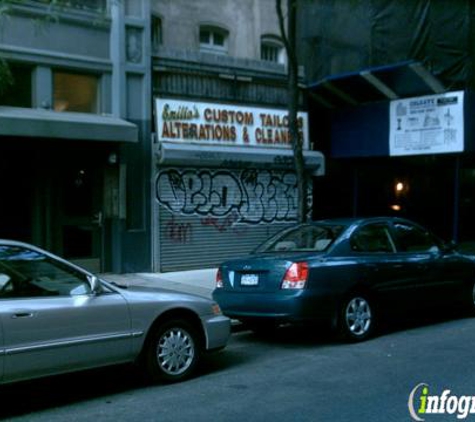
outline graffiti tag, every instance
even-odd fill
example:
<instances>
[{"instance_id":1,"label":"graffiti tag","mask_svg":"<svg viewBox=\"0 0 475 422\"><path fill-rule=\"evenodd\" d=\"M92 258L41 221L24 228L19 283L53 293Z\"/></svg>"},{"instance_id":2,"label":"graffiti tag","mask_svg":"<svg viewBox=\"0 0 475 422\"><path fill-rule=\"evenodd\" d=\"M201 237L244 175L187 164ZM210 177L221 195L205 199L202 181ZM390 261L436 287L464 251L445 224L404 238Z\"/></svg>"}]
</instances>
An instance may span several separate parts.
<instances>
[{"instance_id":1,"label":"graffiti tag","mask_svg":"<svg viewBox=\"0 0 475 422\"><path fill-rule=\"evenodd\" d=\"M296 175L291 172L276 172L248 169L237 172L221 170L214 171L206 170L187 170L167 169L158 173L155 190L157 201L174 214L209 216L219 218L231 215L232 224L238 222L252 224L295 221L297 214Z\"/></svg>"},{"instance_id":2,"label":"graffiti tag","mask_svg":"<svg viewBox=\"0 0 475 422\"><path fill-rule=\"evenodd\" d=\"M192 237L192 227L191 223L186 223L180 222L175 220L175 216L172 216L172 219L166 223L166 235L172 242L176 243L185 244L190 242Z\"/></svg>"}]
</instances>

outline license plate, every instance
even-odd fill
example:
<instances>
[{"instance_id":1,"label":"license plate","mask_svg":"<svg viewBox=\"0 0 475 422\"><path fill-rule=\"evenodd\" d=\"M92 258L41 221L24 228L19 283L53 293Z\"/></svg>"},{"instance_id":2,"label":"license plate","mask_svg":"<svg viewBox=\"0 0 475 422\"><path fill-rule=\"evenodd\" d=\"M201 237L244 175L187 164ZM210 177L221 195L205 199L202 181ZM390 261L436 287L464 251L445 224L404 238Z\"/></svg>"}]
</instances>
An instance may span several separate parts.
<instances>
[{"instance_id":1,"label":"license plate","mask_svg":"<svg viewBox=\"0 0 475 422\"><path fill-rule=\"evenodd\" d=\"M258 285L259 279L258 275L256 274L243 274L241 277L241 285L248 286L254 286Z\"/></svg>"}]
</instances>

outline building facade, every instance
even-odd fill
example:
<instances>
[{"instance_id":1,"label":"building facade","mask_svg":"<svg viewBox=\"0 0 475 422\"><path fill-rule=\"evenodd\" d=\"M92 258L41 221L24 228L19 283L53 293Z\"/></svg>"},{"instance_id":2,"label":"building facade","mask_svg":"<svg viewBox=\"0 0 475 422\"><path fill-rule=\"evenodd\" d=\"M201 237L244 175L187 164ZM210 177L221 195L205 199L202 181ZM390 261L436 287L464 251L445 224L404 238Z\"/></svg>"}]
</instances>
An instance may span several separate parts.
<instances>
[{"instance_id":1,"label":"building facade","mask_svg":"<svg viewBox=\"0 0 475 422\"><path fill-rule=\"evenodd\" d=\"M0 236L32 242L95 270L108 272L163 271L214 266L226 258L248 252L271 234L296 221L296 183L288 137L286 112L287 96L286 58L280 38L274 0L130 1L97 0L58 2L28 0L7 2L0 18L0 145L0 178L4 195L0 215ZM299 119L306 150L306 164L311 175L322 175L324 170L323 156L314 149L309 135L306 103L302 94Z\"/></svg>"},{"instance_id":2,"label":"building facade","mask_svg":"<svg viewBox=\"0 0 475 422\"><path fill-rule=\"evenodd\" d=\"M154 269L158 271L216 266L224 259L246 254L271 235L296 221L296 183L287 128L287 91L286 60L280 34L274 0L219 1L209 0L193 2L183 0L154 2L151 7L156 31L153 53L153 89L155 101L155 138L153 160L152 226ZM306 164L314 175L323 174L323 156L313 150L308 134L308 118L305 104L302 98L300 116L301 132L305 145Z\"/></svg>"},{"instance_id":3,"label":"building facade","mask_svg":"<svg viewBox=\"0 0 475 422\"><path fill-rule=\"evenodd\" d=\"M445 1L420 0L356 2L343 2L302 0L299 19L300 58L306 69L310 106L310 118L318 148L328 157L326 177L316 180L315 195L320 199L314 217L393 214L409 217L427 225L443 238L457 240L472 248L475 237L475 224L472 217L475 203L474 138L472 125L475 50L472 43L475 24L475 10L472 2L467 0ZM344 22L346 30L340 31L340 22Z\"/></svg>"},{"instance_id":4,"label":"building facade","mask_svg":"<svg viewBox=\"0 0 475 422\"><path fill-rule=\"evenodd\" d=\"M129 271L150 268L150 226L147 202L150 195L146 184L149 179L149 146L151 126L150 23L149 3L145 1L113 2L91 0L66 2L23 1L5 3L0 18L0 56L2 60L2 91L0 95L0 168L3 197L0 215L0 236L27 241L49 249L96 271Z\"/></svg>"}]
</instances>

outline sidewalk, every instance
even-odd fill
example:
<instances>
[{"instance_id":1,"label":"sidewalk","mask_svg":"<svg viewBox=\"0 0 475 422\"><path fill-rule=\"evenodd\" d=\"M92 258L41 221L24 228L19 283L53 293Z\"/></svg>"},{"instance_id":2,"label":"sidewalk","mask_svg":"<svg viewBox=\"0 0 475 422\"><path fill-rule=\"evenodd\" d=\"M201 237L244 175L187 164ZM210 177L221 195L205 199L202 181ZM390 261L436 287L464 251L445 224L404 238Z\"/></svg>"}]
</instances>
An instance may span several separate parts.
<instances>
[{"instance_id":1,"label":"sidewalk","mask_svg":"<svg viewBox=\"0 0 475 422\"><path fill-rule=\"evenodd\" d=\"M200 270L184 271L164 273L140 273L118 274L107 273L99 274L99 277L109 281L128 286L143 286L156 287L173 290L186 293L191 293L210 298L215 285L215 281L216 269L202 269Z\"/></svg>"}]
</instances>

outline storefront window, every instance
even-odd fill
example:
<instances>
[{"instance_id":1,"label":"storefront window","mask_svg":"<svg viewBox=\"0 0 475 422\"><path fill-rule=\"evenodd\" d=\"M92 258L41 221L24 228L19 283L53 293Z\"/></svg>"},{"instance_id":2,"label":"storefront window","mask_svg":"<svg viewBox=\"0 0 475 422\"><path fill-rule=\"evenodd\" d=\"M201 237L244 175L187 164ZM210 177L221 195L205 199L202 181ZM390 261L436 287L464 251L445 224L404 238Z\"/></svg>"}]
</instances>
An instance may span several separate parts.
<instances>
[{"instance_id":1,"label":"storefront window","mask_svg":"<svg viewBox=\"0 0 475 422\"><path fill-rule=\"evenodd\" d=\"M98 100L99 78L93 75L68 73L57 71L54 74L54 110L59 112L68 111L90 113L99 113L99 108Z\"/></svg>"}]
</instances>

